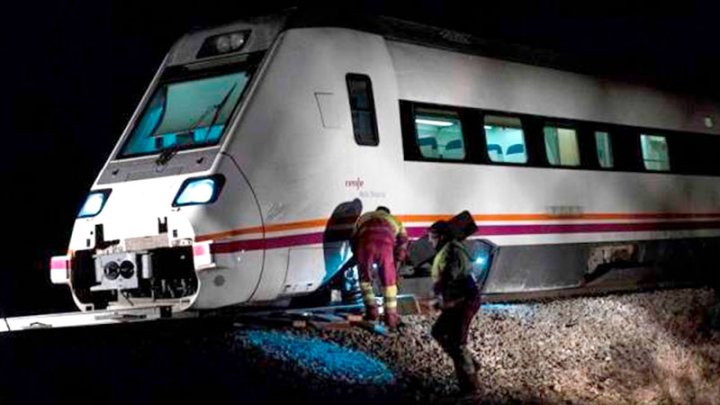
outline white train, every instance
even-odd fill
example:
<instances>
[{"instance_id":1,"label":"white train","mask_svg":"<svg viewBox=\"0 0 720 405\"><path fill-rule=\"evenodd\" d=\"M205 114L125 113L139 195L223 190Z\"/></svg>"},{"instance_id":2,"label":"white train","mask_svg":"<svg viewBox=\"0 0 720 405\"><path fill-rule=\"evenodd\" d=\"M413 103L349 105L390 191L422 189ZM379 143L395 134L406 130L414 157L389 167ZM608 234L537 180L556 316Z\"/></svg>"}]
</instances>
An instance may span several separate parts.
<instances>
[{"instance_id":1,"label":"white train","mask_svg":"<svg viewBox=\"0 0 720 405\"><path fill-rule=\"evenodd\" d=\"M347 234L360 212L385 204L404 222L412 237L420 237L431 222L468 209L480 228L475 236L497 244L484 291L490 295L582 287L589 274L613 267L652 267L657 281L682 267L685 275L712 250L720 247L720 164L715 156L720 144L720 104L591 76L484 56L475 37L380 17L370 25L314 22L289 13L189 33L172 47L91 189L75 223L67 254L51 258L51 281L70 286L75 302L82 310L152 304L172 304L176 310L214 308L235 304L265 302L307 294L325 286L348 256Z\"/></svg>"}]
</instances>

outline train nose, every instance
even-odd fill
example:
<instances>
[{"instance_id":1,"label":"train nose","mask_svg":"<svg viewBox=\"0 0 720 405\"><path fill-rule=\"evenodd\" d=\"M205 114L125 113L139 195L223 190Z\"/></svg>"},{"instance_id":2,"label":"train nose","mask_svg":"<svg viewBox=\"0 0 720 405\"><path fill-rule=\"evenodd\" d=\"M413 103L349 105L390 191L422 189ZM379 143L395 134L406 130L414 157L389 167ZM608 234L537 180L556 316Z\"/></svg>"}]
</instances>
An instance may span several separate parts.
<instances>
[{"instance_id":1,"label":"train nose","mask_svg":"<svg viewBox=\"0 0 720 405\"><path fill-rule=\"evenodd\" d=\"M154 299L175 299L182 308L210 308L248 302L257 295L261 299L272 299L276 294L274 284L264 290L260 282L265 261L263 224L260 205L251 186L235 161L222 159L221 166L215 174L195 173L187 176L173 175L136 180L124 179L107 185L109 195L96 196L89 208L94 208L92 215L77 217L67 256L59 256L51 264L51 277L54 283L71 285L78 307L88 309L82 304L103 295L122 301L124 291L131 290L127 306L137 302L137 291L142 289L142 298ZM239 248L247 238L258 241L251 249ZM237 230L254 229L251 236ZM286 268L281 266L279 273L284 276ZM275 282L277 275L266 273ZM99 190L106 185L97 184ZM106 275L105 266L110 266Z\"/></svg>"},{"instance_id":2,"label":"train nose","mask_svg":"<svg viewBox=\"0 0 720 405\"><path fill-rule=\"evenodd\" d=\"M93 191L75 223L68 256L55 257L51 262L51 280L57 284L69 284L79 307L83 309L164 301L186 307L190 305L198 287L193 251L196 230L192 220L203 209L199 207L174 207L172 202L182 194L183 178L175 178L119 183L101 193ZM182 198L199 198L197 188L188 196Z\"/></svg>"}]
</instances>

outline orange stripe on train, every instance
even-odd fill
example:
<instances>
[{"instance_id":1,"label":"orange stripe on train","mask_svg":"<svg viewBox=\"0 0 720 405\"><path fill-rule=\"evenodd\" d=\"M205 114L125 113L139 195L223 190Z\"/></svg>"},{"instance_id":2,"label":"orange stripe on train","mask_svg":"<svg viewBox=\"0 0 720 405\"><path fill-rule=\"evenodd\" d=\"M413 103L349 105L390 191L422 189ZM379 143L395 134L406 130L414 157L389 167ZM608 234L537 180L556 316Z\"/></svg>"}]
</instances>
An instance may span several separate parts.
<instances>
[{"instance_id":1,"label":"orange stripe on train","mask_svg":"<svg viewBox=\"0 0 720 405\"><path fill-rule=\"evenodd\" d=\"M478 222L505 221L531 221L554 220L576 220L580 219L591 220L653 219L667 219L720 218L720 213L585 213L581 214L473 214L474 219ZM327 225L329 219L314 219L303 221L265 225L264 233L268 233L322 227ZM242 235L263 233L263 226L250 227L197 236L197 241L214 240L220 240ZM404 223L417 222L431 222L449 219L453 215L444 215L418 214L416 215L398 215L397 218Z\"/></svg>"}]
</instances>

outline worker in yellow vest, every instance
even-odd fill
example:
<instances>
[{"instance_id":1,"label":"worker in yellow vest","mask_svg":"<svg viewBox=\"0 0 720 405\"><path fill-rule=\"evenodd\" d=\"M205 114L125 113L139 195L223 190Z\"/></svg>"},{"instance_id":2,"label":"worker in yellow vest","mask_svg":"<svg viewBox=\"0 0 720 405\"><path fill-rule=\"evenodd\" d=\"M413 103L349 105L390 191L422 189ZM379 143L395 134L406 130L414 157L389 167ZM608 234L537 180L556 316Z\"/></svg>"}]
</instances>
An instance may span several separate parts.
<instances>
[{"instance_id":1,"label":"worker in yellow vest","mask_svg":"<svg viewBox=\"0 0 720 405\"><path fill-rule=\"evenodd\" d=\"M429 240L437 252L433 262L431 272L434 283L434 289L441 314L432 328L432 335L453 361L460 388L463 393L475 393L478 389L479 383L477 376L479 364L473 357L467 346L467 342L470 325L481 304L479 289L471 273L472 263L468 252L453 228L446 221L438 221L432 225L429 234Z\"/></svg>"}]
</instances>

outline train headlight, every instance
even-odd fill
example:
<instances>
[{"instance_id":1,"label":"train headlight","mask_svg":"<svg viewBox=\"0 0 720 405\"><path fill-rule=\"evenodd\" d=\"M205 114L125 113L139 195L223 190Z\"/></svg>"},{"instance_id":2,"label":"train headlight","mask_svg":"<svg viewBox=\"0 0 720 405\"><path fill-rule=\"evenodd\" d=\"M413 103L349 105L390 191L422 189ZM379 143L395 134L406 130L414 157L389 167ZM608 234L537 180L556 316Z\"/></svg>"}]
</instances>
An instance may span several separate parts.
<instances>
[{"instance_id":1,"label":"train headlight","mask_svg":"<svg viewBox=\"0 0 720 405\"><path fill-rule=\"evenodd\" d=\"M86 218L95 216L99 214L102 210L110 194L111 190L107 189L108 190L99 190L93 191L89 194L84 203L78 215L78 218Z\"/></svg>"},{"instance_id":2,"label":"train headlight","mask_svg":"<svg viewBox=\"0 0 720 405\"><path fill-rule=\"evenodd\" d=\"M119 267L119 272L121 276L127 279L133 276L135 272L135 267L134 263L128 260L123 260Z\"/></svg>"},{"instance_id":3,"label":"train headlight","mask_svg":"<svg viewBox=\"0 0 720 405\"><path fill-rule=\"evenodd\" d=\"M198 58L213 56L240 51L246 43L250 33L249 29L248 30L240 31L223 34L212 36L206 39L200 49L197 55Z\"/></svg>"},{"instance_id":4,"label":"train headlight","mask_svg":"<svg viewBox=\"0 0 720 405\"><path fill-rule=\"evenodd\" d=\"M114 261L109 261L104 267L103 271L105 275L106 279L113 280L117 279L120 273L120 266Z\"/></svg>"},{"instance_id":5,"label":"train headlight","mask_svg":"<svg viewBox=\"0 0 720 405\"><path fill-rule=\"evenodd\" d=\"M220 53L225 53L231 50L231 47L230 40L229 36L224 35L219 37L215 40L215 47L219 54Z\"/></svg>"},{"instance_id":6,"label":"train headlight","mask_svg":"<svg viewBox=\"0 0 720 405\"><path fill-rule=\"evenodd\" d=\"M216 201L225 182L225 178L221 175L214 175L209 177L195 178L188 179L184 181L172 204L175 207L191 205L200 205L212 203Z\"/></svg>"}]
</instances>

